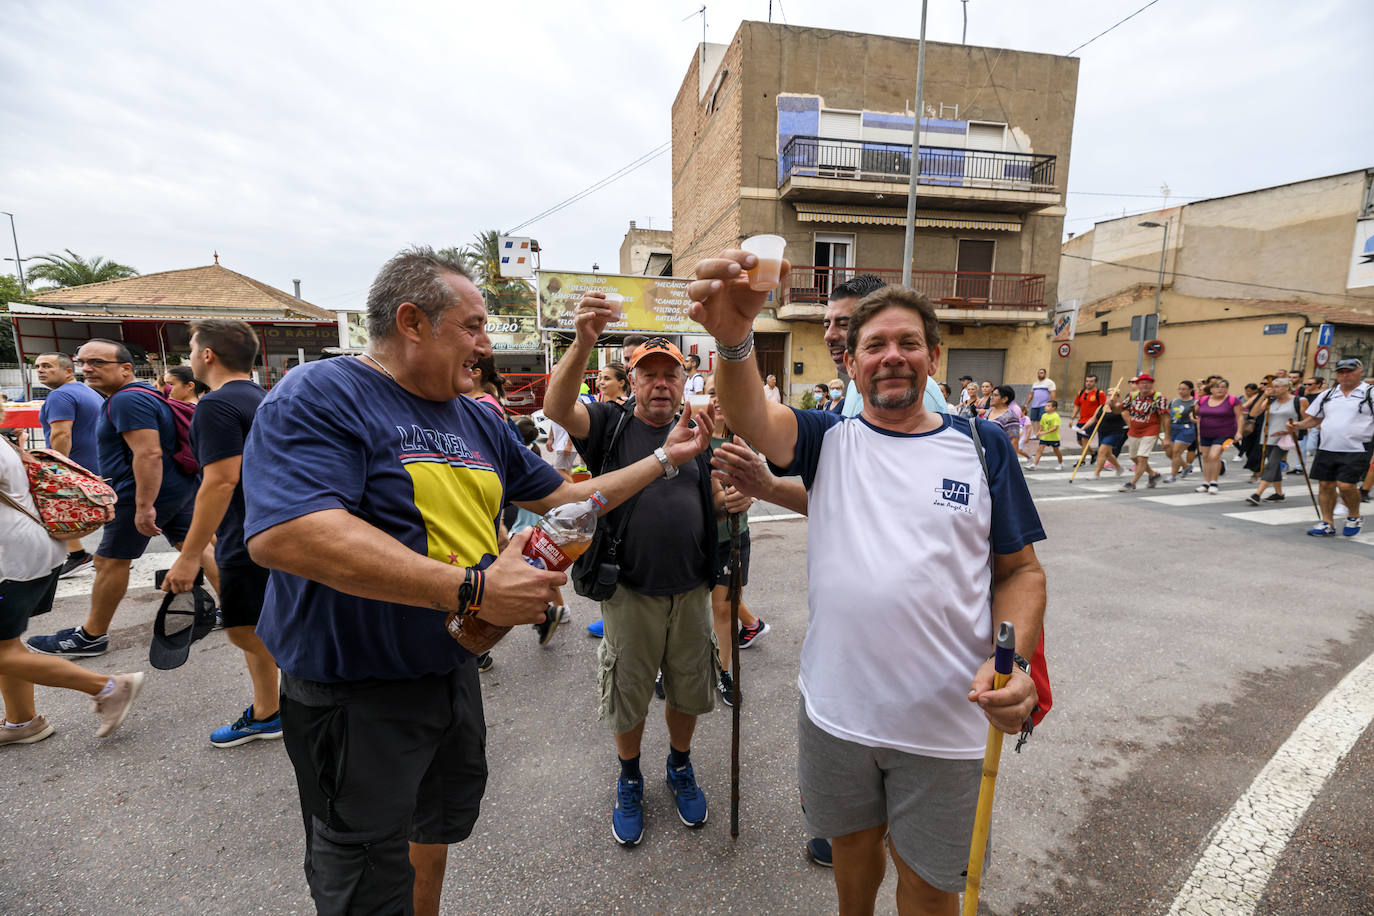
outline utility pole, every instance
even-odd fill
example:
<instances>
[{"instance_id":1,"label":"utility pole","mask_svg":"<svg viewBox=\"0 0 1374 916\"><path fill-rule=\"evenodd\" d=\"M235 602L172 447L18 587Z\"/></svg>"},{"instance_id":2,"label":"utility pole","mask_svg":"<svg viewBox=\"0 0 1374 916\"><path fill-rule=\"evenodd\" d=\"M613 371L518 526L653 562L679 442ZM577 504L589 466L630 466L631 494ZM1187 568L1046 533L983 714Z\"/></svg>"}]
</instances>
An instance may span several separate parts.
<instances>
[{"instance_id":1,"label":"utility pole","mask_svg":"<svg viewBox=\"0 0 1374 916\"><path fill-rule=\"evenodd\" d=\"M27 295L26 285L22 265L23 260L20 254L17 240L17 236L13 214L6 211L0 211L0 212L9 217L11 225L12 235L15 253L15 260L17 276L22 295Z\"/></svg>"},{"instance_id":2,"label":"utility pole","mask_svg":"<svg viewBox=\"0 0 1374 916\"><path fill-rule=\"evenodd\" d=\"M914 254L914 238L917 198L917 189L920 171L920 155L919 150L920 124L923 107L923 92L927 6L928 0L922 0L920 34L918 50L918 68L912 141L912 152L909 171L910 175L905 232L902 285L910 289L912 280L912 265Z\"/></svg>"}]
</instances>

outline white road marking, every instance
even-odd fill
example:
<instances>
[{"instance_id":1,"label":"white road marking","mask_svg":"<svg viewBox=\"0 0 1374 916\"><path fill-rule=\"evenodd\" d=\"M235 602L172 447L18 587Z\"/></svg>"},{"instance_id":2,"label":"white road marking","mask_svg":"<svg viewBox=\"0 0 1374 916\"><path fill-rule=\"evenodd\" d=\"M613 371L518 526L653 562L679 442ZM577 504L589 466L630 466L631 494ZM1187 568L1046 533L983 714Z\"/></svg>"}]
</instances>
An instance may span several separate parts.
<instances>
[{"instance_id":1,"label":"white road marking","mask_svg":"<svg viewBox=\"0 0 1374 916\"><path fill-rule=\"evenodd\" d=\"M1258 508L1248 511L1225 513L1226 517L1234 518L1269 525L1285 525L1305 522L1311 524L1315 524L1316 515L1310 504L1293 507L1262 509Z\"/></svg>"},{"instance_id":2,"label":"white road marking","mask_svg":"<svg viewBox=\"0 0 1374 916\"><path fill-rule=\"evenodd\" d=\"M808 517L798 513L782 513L784 514L764 515L758 516L750 515L749 522L751 525L763 522L800 519Z\"/></svg>"},{"instance_id":3,"label":"white road marking","mask_svg":"<svg viewBox=\"0 0 1374 916\"><path fill-rule=\"evenodd\" d=\"M1063 496L1036 498L1035 503L1082 500L1109 498L1110 494L1104 493L1087 493L1079 495Z\"/></svg>"},{"instance_id":4,"label":"white road marking","mask_svg":"<svg viewBox=\"0 0 1374 916\"><path fill-rule=\"evenodd\" d=\"M154 571L164 569L168 569L179 555L174 551L163 551L146 554L142 557L133 561L130 574L129 589L154 587ZM93 570L89 569L69 578L59 580L55 597L60 598L76 597L90 594L94 576Z\"/></svg>"},{"instance_id":5,"label":"white road marking","mask_svg":"<svg viewBox=\"0 0 1374 916\"><path fill-rule=\"evenodd\" d=\"M1339 683L1308 715L1266 765L1221 822L1169 911L1170 916L1201 916L1222 913L1239 916L1253 912L1282 853L1308 807L1374 717L1374 656L1368 657Z\"/></svg>"}]
</instances>

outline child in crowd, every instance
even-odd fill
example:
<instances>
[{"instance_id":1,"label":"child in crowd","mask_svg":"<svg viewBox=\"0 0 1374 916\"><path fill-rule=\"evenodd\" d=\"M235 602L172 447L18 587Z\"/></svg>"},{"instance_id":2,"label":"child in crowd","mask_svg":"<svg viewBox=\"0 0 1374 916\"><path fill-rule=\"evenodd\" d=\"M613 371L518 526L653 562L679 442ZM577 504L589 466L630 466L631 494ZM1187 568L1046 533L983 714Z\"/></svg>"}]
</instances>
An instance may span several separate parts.
<instances>
[{"instance_id":1,"label":"child in crowd","mask_svg":"<svg viewBox=\"0 0 1374 916\"><path fill-rule=\"evenodd\" d=\"M1060 440L1061 418L1058 410L1059 406L1057 400L1049 400L1046 405L1040 420L1040 431L1039 444L1034 458L1029 469L1036 469L1046 448L1052 449L1058 462L1056 470L1063 470L1063 457L1060 446Z\"/></svg>"}]
</instances>

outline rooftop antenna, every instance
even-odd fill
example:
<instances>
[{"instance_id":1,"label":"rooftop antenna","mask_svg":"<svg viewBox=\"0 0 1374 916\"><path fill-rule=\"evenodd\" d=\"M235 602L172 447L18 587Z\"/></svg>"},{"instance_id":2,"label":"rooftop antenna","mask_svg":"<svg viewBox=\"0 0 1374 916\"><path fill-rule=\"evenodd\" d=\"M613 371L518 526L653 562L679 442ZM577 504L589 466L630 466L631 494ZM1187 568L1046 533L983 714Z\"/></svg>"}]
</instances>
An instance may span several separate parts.
<instances>
[{"instance_id":1,"label":"rooftop antenna","mask_svg":"<svg viewBox=\"0 0 1374 916\"><path fill-rule=\"evenodd\" d=\"M969 0L961 0L963 12L963 33L961 43L967 45L967 30L968 20L967 7Z\"/></svg>"},{"instance_id":2,"label":"rooftop antenna","mask_svg":"<svg viewBox=\"0 0 1374 916\"><path fill-rule=\"evenodd\" d=\"M1163 200L1163 209L1167 209L1168 205L1168 200L1171 195L1171 190L1166 181L1162 184L1160 189Z\"/></svg>"},{"instance_id":3,"label":"rooftop antenna","mask_svg":"<svg viewBox=\"0 0 1374 916\"><path fill-rule=\"evenodd\" d=\"M700 15L702 20L702 41L699 55L701 64L704 66L707 23L706 18L706 7L704 3L699 10L684 18L682 21L686 21L690 19L694 16ZM770 22L771 20L771 0L770 1Z\"/></svg>"}]
</instances>

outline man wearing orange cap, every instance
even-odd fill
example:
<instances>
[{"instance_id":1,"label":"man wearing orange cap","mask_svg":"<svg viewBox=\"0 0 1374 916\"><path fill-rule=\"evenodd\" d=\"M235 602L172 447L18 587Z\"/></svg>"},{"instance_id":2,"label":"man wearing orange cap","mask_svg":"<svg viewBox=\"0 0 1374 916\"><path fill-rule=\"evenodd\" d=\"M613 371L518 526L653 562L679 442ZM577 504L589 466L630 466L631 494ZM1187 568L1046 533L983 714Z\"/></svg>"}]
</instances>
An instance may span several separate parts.
<instances>
[{"instance_id":1,"label":"man wearing orange cap","mask_svg":"<svg viewBox=\"0 0 1374 916\"><path fill-rule=\"evenodd\" d=\"M601 601L605 637L598 650L599 717L614 734L620 769L612 818L613 836L620 845L633 846L642 840L644 779L640 766L641 741L657 673L662 672L669 746L666 779L681 821L691 829L707 820L706 799L696 782L689 754L697 716L713 710L719 673L709 596L716 577L716 522L709 464L703 455L674 468L664 459L663 444L676 422L685 387L684 359L677 347L662 337L650 337L627 360L632 396L628 404L579 402L575 389L598 338L612 318L612 311L599 292L586 295L576 309L576 339L552 373L544 402L545 415L566 428L595 476L655 454L664 463L664 475L621 507L602 516L597 544L572 572L580 593ZM577 572L587 568L597 572L594 592ZM713 425L709 409L696 414L699 424Z\"/></svg>"}]
</instances>

